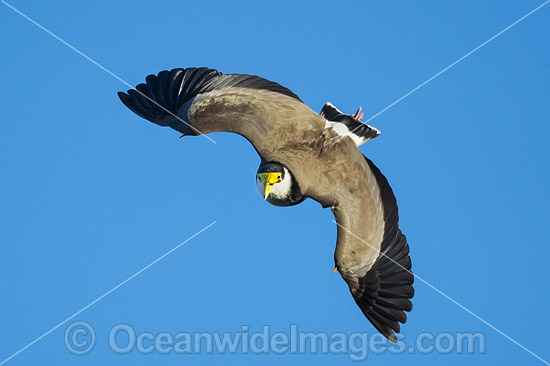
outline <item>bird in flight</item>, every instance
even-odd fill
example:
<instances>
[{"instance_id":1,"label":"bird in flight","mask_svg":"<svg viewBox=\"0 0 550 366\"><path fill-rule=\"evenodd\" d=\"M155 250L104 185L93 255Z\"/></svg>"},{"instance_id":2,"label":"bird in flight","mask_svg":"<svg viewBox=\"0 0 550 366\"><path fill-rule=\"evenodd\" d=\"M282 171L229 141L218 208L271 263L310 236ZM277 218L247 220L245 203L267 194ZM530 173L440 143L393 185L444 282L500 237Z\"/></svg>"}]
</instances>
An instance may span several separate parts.
<instances>
[{"instance_id":1,"label":"bird in flight","mask_svg":"<svg viewBox=\"0 0 550 366\"><path fill-rule=\"evenodd\" d=\"M373 163L361 153L358 146L379 135L379 130L361 122L361 109L354 115L345 114L328 102L319 114L313 111L293 92L279 84L257 76L242 74L223 74L215 69L203 68L178 68L147 76L145 81L126 93L118 92L122 102L136 114L160 126L168 126L184 135L199 135L214 132L231 132L241 135L251 143L261 158L255 181L262 197L269 203L279 206L290 206L298 204L308 197L333 210L337 225L337 240L334 258L336 268L348 285L353 298L365 316L379 332L392 341L397 342L396 333L400 333L400 323L405 323L407 319L405 312L411 312L414 293L408 242L398 226L398 210L396 200L387 180Z\"/></svg>"}]
</instances>

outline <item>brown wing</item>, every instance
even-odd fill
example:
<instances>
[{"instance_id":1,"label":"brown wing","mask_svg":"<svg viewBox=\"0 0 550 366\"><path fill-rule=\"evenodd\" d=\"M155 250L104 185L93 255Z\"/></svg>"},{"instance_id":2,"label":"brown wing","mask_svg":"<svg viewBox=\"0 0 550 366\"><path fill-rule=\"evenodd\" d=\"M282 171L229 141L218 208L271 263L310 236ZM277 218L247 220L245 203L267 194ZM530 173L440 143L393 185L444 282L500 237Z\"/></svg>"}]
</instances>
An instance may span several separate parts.
<instances>
[{"instance_id":1,"label":"brown wing","mask_svg":"<svg viewBox=\"0 0 550 366\"><path fill-rule=\"evenodd\" d=\"M407 319L405 312L412 309L411 299L414 295L414 277L411 271L411 261L407 242L398 225L398 210L396 200L386 179L375 165L362 154L351 141L347 140L329 152L322 155L324 162L332 168L317 177L320 184L316 187L311 186L306 194L324 205L332 208L338 227L335 261L340 274L348 284L351 294L363 313L378 330L393 342L397 341L394 332L400 333L400 323L405 323ZM333 194L323 187L331 182L334 188Z\"/></svg>"},{"instance_id":2,"label":"brown wing","mask_svg":"<svg viewBox=\"0 0 550 366\"><path fill-rule=\"evenodd\" d=\"M324 127L324 120L303 103L297 96L288 89L276 83L257 76L238 74L223 75L215 70L204 68L187 68L161 72L157 75L146 76L146 83L138 85L127 93L119 92L119 97L126 106L140 116L162 126L168 126L186 135L196 135L214 132L233 132L241 135L250 141L261 156L267 159L282 147L315 135Z\"/></svg>"}]
</instances>

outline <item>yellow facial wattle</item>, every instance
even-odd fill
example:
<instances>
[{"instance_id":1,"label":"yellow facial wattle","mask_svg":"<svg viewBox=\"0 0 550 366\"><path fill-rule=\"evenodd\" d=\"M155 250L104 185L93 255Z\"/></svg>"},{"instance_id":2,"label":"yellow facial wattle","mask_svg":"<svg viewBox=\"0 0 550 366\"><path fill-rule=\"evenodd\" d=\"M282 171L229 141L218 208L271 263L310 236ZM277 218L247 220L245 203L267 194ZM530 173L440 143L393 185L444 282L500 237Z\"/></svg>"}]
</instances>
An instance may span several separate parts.
<instances>
[{"instance_id":1,"label":"yellow facial wattle","mask_svg":"<svg viewBox=\"0 0 550 366\"><path fill-rule=\"evenodd\" d=\"M276 172L271 172L269 173L259 173L258 176L264 188L264 199L267 199L272 188L274 184L279 183L281 182L282 178L282 173Z\"/></svg>"}]
</instances>

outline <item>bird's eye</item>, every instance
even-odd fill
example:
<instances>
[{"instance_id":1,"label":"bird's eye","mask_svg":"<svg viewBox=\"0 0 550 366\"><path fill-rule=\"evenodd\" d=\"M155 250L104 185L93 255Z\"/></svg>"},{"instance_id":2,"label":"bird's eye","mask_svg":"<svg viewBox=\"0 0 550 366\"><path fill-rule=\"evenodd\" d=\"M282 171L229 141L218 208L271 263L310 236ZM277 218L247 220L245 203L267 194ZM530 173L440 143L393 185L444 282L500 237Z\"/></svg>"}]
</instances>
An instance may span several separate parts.
<instances>
[{"instance_id":1,"label":"bird's eye","mask_svg":"<svg viewBox=\"0 0 550 366\"><path fill-rule=\"evenodd\" d=\"M280 176L279 174L278 179L281 179L281 175Z\"/></svg>"}]
</instances>

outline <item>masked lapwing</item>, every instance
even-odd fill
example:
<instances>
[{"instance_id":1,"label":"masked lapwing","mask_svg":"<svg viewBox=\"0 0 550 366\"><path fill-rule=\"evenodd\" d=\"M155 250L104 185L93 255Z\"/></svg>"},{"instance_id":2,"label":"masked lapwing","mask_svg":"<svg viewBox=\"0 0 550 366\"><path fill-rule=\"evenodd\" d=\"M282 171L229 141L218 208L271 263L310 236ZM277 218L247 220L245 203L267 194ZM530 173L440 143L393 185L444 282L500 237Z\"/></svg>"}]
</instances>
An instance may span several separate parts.
<instances>
[{"instance_id":1,"label":"masked lapwing","mask_svg":"<svg viewBox=\"0 0 550 366\"><path fill-rule=\"evenodd\" d=\"M414 294L409 246L398 225L398 210L396 200L387 180L376 166L357 149L359 145L379 135L379 130L360 122L361 109L354 115L345 114L328 102L318 115L289 89L261 77L243 74L224 74L209 68L178 68L145 77L147 81L126 92L120 92L119 97L126 106L138 115L158 125L170 127L184 135L199 135L214 132L232 132L243 136L253 145L262 160L256 175L256 183L263 198L270 203L279 206L293 206L311 197L333 211L337 225L337 241L334 259L336 268L348 285L353 297L363 313L376 329L394 343L401 324L407 321L406 313L412 309L411 299Z\"/></svg>"}]
</instances>

